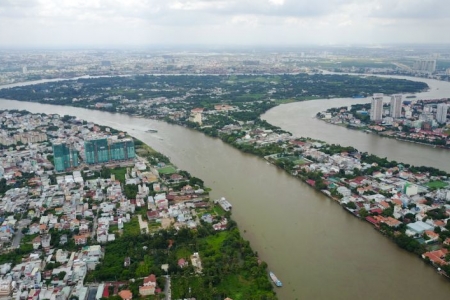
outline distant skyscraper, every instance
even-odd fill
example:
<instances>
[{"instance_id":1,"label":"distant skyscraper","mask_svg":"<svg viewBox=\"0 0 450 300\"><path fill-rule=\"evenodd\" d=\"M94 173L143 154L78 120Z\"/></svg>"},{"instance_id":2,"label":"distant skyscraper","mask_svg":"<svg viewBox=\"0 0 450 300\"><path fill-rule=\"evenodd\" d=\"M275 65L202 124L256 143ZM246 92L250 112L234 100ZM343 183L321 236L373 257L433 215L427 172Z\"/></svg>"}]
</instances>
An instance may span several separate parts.
<instances>
[{"instance_id":1,"label":"distant skyscraper","mask_svg":"<svg viewBox=\"0 0 450 300\"><path fill-rule=\"evenodd\" d=\"M79 165L78 155L78 151L64 143L56 143L52 145L53 151L53 156L55 168L56 172L63 172L71 168L75 167Z\"/></svg>"},{"instance_id":2,"label":"distant skyscraper","mask_svg":"<svg viewBox=\"0 0 450 300\"><path fill-rule=\"evenodd\" d=\"M370 120L375 122L380 121L382 120L383 100L383 94L381 93L375 93L373 95L371 103Z\"/></svg>"},{"instance_id":3,"label":"distant skyscraper","mask_svg":"<svg viewBox=\"0 0 450 300\"><path fill-rule=\"evenodd\" d=\"M391 96L390 107L390 116L393 118L399 118L401 117L402 107L402 96L397 94L398 95L393 95Z\"/></svg>"},{"instance_id":4,"label":"distant skyscraper","mask_svg":"<svg viewBox=\"0 0 450 300\"><path fill-rule=\"evenodd\" d=\"M135 152L134 141L128 138L126 139L115 140L111 139L102 138L98 139L94 139L85 141L85 151L86 163L90 164L105 163L112 161L128 160L136 157Z\"/></svg>"},{"instance_id":5,"label":"distant skyscraper","mask_svg":"<svg viewBox=\"0 0 450 300\"><path fill-rule=\"evenodd\" d=\"M89 140L85 141L85 151L86 163L90 164L105 163L109 161L110 159L107 139L105 138L100 138L102 139L97 139Z\"/></svg>"},{"instance_id":6,"label":"distant skyscraper","mask_svg":"<svg viewBox=\"0 0 450 300\"><path fill-rule=\"evenodd\" d=\"M416 60L413 65L413 69L419 71L431 73L435 72L436 68L436 60L431 59L425 60L427 59L423 59L419 60Z\"/></svg>"},{"instance_id":7,"label":"distant skyscraper","mask_svg":"<svg viewBox=\"0 0 450 300\"><path fill-rule=\"evenodd\" d=\"M441 124L446 123L447 117L447 111L448 107L447 104L444 104L442 103L437 105L436 121Z\"/></svg>"},{"instance_id":8,"label":"distant skyscraper","mask_svg":"<svg viewBox=\"0 0 450 300\"><path fill-rule=\"evenodd\" d=\"M125 160L130 159L135 157L135 154L134 143L132 139L122 139L120 140L111 140L109 144L110 152L110 157L112 161L121 160Z\"/></svg>"}]
</instances>

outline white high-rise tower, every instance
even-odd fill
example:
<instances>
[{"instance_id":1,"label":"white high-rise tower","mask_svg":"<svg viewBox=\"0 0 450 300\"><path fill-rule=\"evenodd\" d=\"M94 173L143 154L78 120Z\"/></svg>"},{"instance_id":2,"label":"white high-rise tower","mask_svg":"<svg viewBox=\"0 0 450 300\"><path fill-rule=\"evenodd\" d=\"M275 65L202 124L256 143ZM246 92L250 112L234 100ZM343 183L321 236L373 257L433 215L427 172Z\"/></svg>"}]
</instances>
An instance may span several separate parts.
<instances>
[{"instance_id":1,"label":"white high-rise tower","mask_svg":"<svg viewBox=\"0 0 450 300\"><path fill-rule=\"evenodd\" d=\"M390 107L390 116L393 118L399 118L401 117L402 107L402 95L396 94L398 95L393 95L391 96Z\"/></svg>"},{"instance_id":2,"label":"white high-rise tower","mask_svg":"<svg viewBox=\"0 0 450 300\"><path fill-rule=\"evenodd\" d=\"M448 107L447 104L442 103L437 105L436 121L441 124L446 123L447 117L447 111Z\"/></svg>"},{"instance_id":3,"label":"white high-rise tower","mask_svg":"<svg viewBox=\"0 0 450 300\"><path fill-rule=\"evenodd\" d=\"M375 122L383 120L382 119L383 99L383 94L381 93L375 93L373 95L371 103L370 120Z\"/></svg>"}]
</instances>

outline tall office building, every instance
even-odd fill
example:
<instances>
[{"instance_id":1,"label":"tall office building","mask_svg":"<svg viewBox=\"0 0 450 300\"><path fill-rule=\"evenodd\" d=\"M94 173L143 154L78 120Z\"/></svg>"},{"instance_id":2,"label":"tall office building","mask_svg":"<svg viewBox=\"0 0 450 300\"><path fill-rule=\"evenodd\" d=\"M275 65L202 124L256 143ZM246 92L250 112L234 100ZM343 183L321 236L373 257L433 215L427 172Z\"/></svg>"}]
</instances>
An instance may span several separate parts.
<instances>
[{"instance_id":1,"label":"tall office building","mask_svg":"<svg viewBox=\"0 0 450 300\"><path fill-rule=\"evenodd\" d=\"M87 164L91 164L104 163L108 162L110 159L107 139L106 138L102 138L100 139L94 139L85 141L85 160Z\"/></svg>"},{"instance_id":2,"label":"tall office building","mask_svg":"<svg viewBox=\"0 0 450 300\"><path fill-rule=\"evenodd\" d=\"M376 122L377 122L382 120L383 100L383 94L381 93L374 93L372 99L371 103L370 120Z\"/></svg>"},{"instance_id":3,"label":"tall office building","mask_svg":"<svg viewBox=\"0 0 450 300\"><path fill-rule=\"evenodd\" d=\"M422 59L420 60L416 60L413 65L413 69L419 71L424 72L431 73L435 72L436 68L436 60L432 59Z\"/></svg>"},{"instance_id":4,"label":"tall office building","mask_svg":"<svg viewBox=\"0 0 450 300\"><path fill-rule=\"evenodd\" d=\"M441 124L446 123L447 117L447 111L448 107L447 104L442 103L437 105L436 121Z\"/></svg>"},{"instance_id":5,"label":"tall office building","mask_svg":"<svg viewBox=\"0 0 450 300\"><path fill-rule=\"evenodd\" d=\"M131 139L124 139L118 140L102 138L100 139L94 139L85 141L85 151L86 163L91 164L106 163L112 161L117 161L131 159L136 157L135 152L134 141Z\"/></svg>"},{"instance_id":6,"label":"tall office building","mask_svg":"<svg viewBox=\"0 0 450 300\"><path fill-rule=\"evenodd\" d=\"M390 116L393 118L399 118L401 117L402 107L402 95L400 95L396 94L398 95L393 95L391 96L390 107Z\"/></svg>"},{"instance_id":7,"label":"tall office building","mask_svg":"<svg viewBox=\"0 0 450 300\"><path fill-rule=\"evenodd\" d=\"M112 161L121 160L125 160L133 158L135 158L135 152L134 143L132 139L122 139L120 140L110 140L109 144L110 152L110 157Z\"/></svg>"},{"instance_id":8,"label":"tall office building","mask_svg":"<svg viewBox=\"0 0 450 300\"><path fill-rule=\"evenodd\" d=\"M78 158L79 152L71 147L64 143L56 143L52 145L55 169L58 172L63 172L79 165L79 161Z\"/></svg>"}]
</instances>

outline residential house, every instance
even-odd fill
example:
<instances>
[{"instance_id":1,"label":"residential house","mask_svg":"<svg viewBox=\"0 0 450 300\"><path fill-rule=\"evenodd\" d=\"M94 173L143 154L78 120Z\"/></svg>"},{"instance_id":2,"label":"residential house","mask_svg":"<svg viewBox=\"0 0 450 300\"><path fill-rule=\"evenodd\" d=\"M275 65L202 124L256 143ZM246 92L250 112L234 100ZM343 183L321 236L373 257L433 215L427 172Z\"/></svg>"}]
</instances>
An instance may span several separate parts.
<instances>
[{"instance_id":1,"label":"residential house","mask_svg":"<svg viewBox=\"0 0 450 300\"><path fill-rule=\"evenodd\" d=\"M122 299L123 300L131 300L132 298L132 294L130 290L123 290L118 293L118 294Z\"/></svg>"},{"instance_id":2,"label":"residential house","mask_svg":"<svg viewBox=\"0 0 450 300\"><path fill-rule=\"evenodd\" d=\"M424 237L425 235L428 239L427 238L426 243L430 243L437 242L439 238L439 234L435 233L435 232L430 230L426 230L425 232L424 230Z\"/></svg>"},{"instance_id":3,"label":"residential house","mask_svg":"<svg viewBox=\"0 0 450 300\"><path fill-rule=\"evenodd\" d=\"M41 238L42 237L38 236L36 237L32 240L33 248L33 249L37 250L41 245Z\"/></svg>"},{"instance_id":4,"label":"residential house","mask_svg":"<svg viewBox=\"0 0 450 300\"><path fill-rule=\"evenodd\" d=\"M444 248L434 251L427 252L423 254L422 255L423 260L424 259L428 258L434 265L446 265L447 263L445 260L446 254L447 256L448 250Z\"/></svg>"},{"instance_id":5,"label":"residential house","mask_svg":"<svg viewBox=\"0 0 450 300\"><path fill-rule=\"evenodd\" d=\"M50 234L46 234L41 237L41 244L43 248L49 248L50 246L51 236Z\"/></svg>"},{"instance_id":6,"label":"residential house","mask_svg":"<svg viewBox=\"0 0 450 300\"><path fill-rule=\"evenodd\" d=\"M75 244L78 245L83 245L87 243L87 236L85 235L75 235L74 238Z\"/></svg>"},{"instance_id":7,"label":"residential house","mask_svg":"<svg viewBox=\"0 0 450 300\"><path fill-rule=\"evenodd\" d=\"M29 230L28 234L32 235L40 232L40 228L38 223L34 223L29 226Z\"/></svg>"},{"instance_id":8,"label":"residential house","mask_svg":"<svg viewBox=\"0 0 450 300\"><path fill-rule=\"evenodd\" d=\"M156 276L153 274L150 275L144 278L143 284L144 285L139 287L139 293L143 296L153 295L155 294L156 282Z\"/></svg>"}]
</instances>

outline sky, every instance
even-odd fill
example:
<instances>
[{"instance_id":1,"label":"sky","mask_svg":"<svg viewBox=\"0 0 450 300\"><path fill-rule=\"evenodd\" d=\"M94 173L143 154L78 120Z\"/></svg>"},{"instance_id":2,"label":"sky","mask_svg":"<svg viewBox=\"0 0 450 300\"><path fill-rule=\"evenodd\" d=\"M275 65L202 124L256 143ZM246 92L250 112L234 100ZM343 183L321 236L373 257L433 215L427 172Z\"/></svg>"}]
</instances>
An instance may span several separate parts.
<instances>
[{"instance_id":1,"label":"sky","mask_svg":"<svg viewBox=\"0 0 450 300\"><path fill-rule=\"evenodd\" d=\"M379 45L397 43L450 43L450 36L447 32L450 27L450 1L442 0L0 0L0 47L34 47L117 46L186 45L216 45L243 46L262 45L275 46L357 44Z\"/></svg>"}]
</instances>

